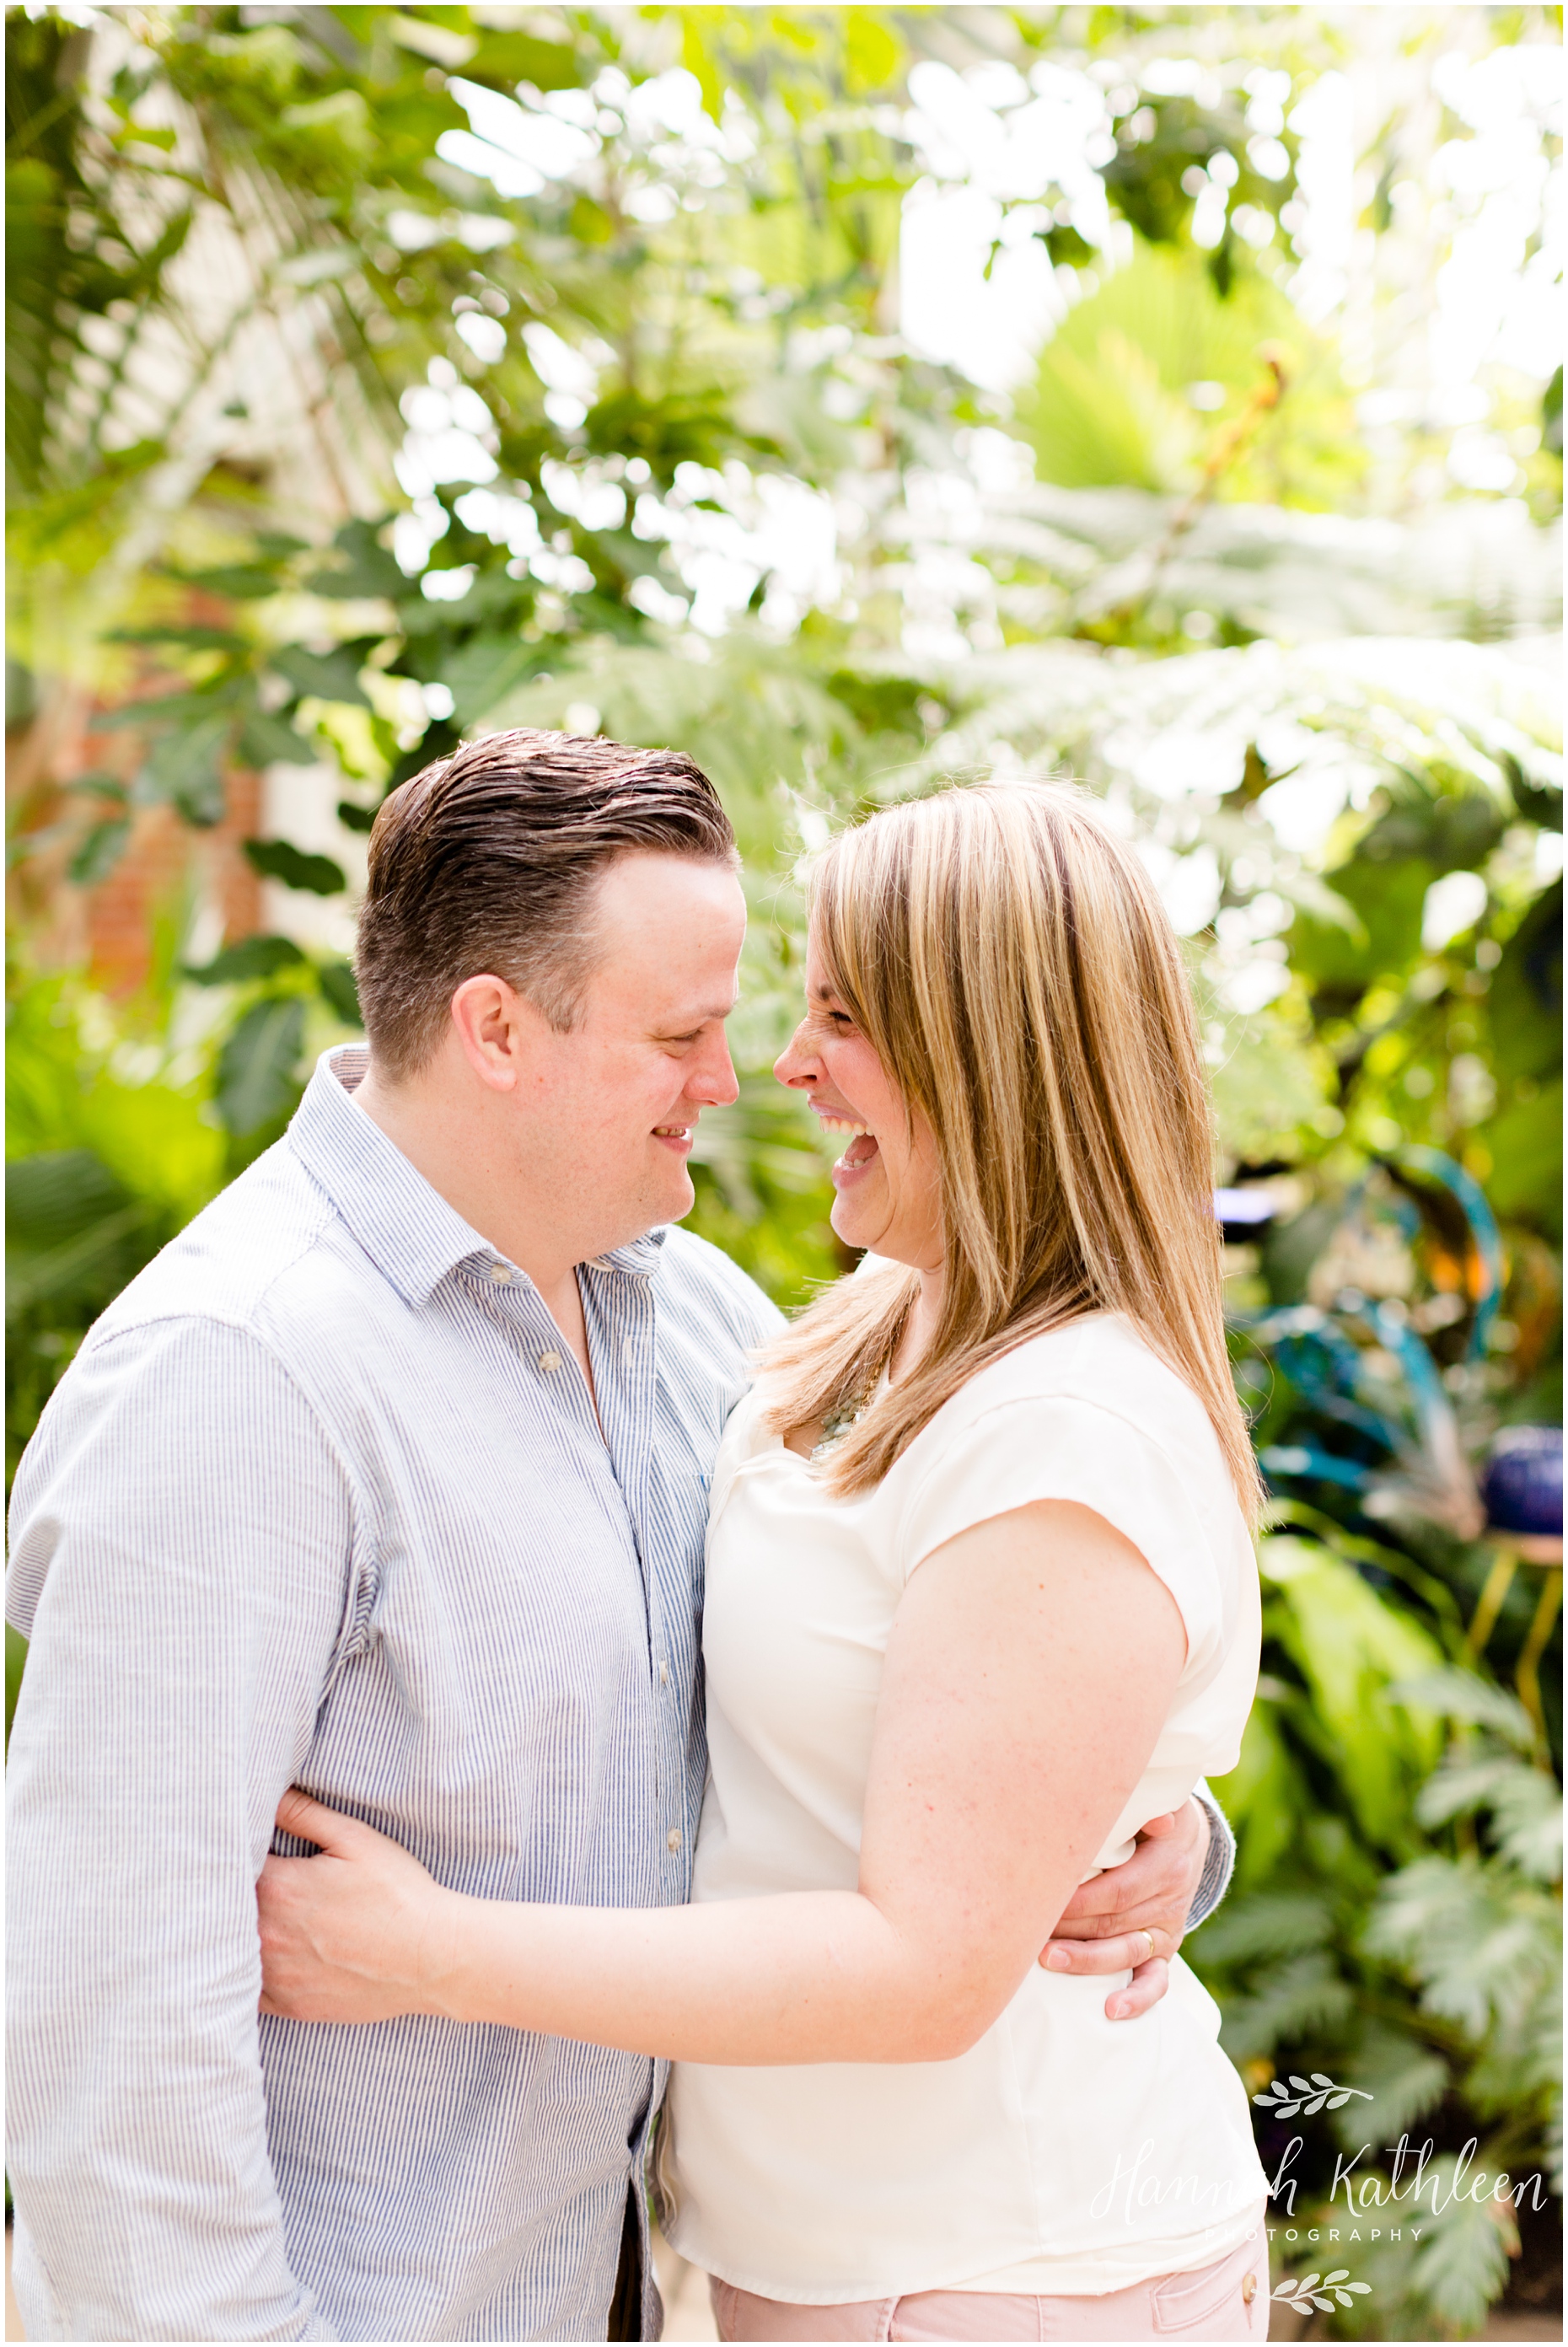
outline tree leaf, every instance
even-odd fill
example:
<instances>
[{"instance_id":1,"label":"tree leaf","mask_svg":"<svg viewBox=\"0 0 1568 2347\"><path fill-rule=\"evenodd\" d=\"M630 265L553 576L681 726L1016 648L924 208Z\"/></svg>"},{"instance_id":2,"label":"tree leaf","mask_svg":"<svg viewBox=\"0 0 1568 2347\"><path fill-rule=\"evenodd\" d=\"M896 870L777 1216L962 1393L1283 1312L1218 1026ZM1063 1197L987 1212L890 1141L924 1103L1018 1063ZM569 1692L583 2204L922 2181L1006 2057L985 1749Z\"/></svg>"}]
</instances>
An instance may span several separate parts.
<instances>
[{"instance_id":1,"label":"tree leaf","mask_svg":"<svg viewBox=\"0 0 1568 2347\"><path fill-rule=\"evenodd\" d=\"M202 700L192 721L171 726L154 740L134 781L133 794L138 804L172 803L191 824L209 828L221 820L227 805L225 767L233 723L232 712Z\"/></svg>"},{"instance_id":2,"label":"tree leaf","mask_svg":"<svg viewBox=\"0 0 1568 2347\"><path fill-rule=\"evenodd\" d=\"M245 840L241 844L242 851L255 871L289 887L325 897L339 893L347 887L347 878L338 863L327 856L305 853L286 841Z\"/></svg>"},{"instance_id":3,"label":"tree leaf","mask_svg":"<svg viewBox=\"0 0 1568 2347\"><path fill-rule=\"evenodd\" d=\"M317 976L320 991L336 1016L346 1025L356 1028L364 1026L352 965L344 959L318 966Z\"/></svg>"},{"instance_id":4,"label":"tree leaf","mask_svg":"<svg viewBox=\"0 0 1568 2347\"><path fill-rule=\"evenodd\" d=\"M1230 1964L1311 1949L1330 1940L1335 1925L1332 1901L1320 1893L1276 1891L1232 1894L1203 1929L1202 1952L1204 1963Z\"/></svg>"},{"instance_id":5,"label":"tree leaf","mask_svg":"<svg viewBox=\"0 0 1568 2347\"><path fill-rule=\"evenodd\" d=\"M393 554L380 544L376 526L358 518L338 530L332 544L344 559L343 567L318 569L303 582L308 591L334 600L385 598L395 600L409 592L410 583Z\"/></svg>"},{"instance_id":6,"label":"tree leaf","mask_svg":"<svg viewBox=\"0 0 1568 2347\"><path fill-rule=\"evenodd\" d=\"M295 643L277 647L269 656L269 664L295 688L296 694L368 708L370 703L359 680L359 672L377 639L369 638L336 647L326 654L314 653Z\"/></svg>"},{"instance_id":7,"label":"tree leaf","mask_svg":"<svg viewBox=\"0 0 1568 2347\"><path fill-rule=\"evenodd\" d=\"M208 964L199 967L186 966L182 974L191 982L203 986L234 984L272 978L284 969L302 964L306 958L297 945L282 936L261 935L246 938L218 953Z\"/></svg>"},{"instance_id":8,"label":"tree leaf","mask_svg":"<svg viewBox=\"0 0 1568 2347\"><path fill-rule=\"evenodd\" d=\"M521 641L516 634L487 633L474 637L442 663L441 677L455 696L455 722L465 726L487 716L510 691L538 671L548 656L543 647Z\"/></svg>"},{"instance_id":9,"label":"tree leaf","mask_svg":"<svg viewBox=\"0 0 1568 2347\"><path fill-rule=\"evenodd\" d=\"M291 1108L298 1093L295 1072L303 1041L305 1012L304 1001L294 997L268 999L251 1007L225 1043L219 1061L216 1102L224 1125L235 1135L243 1136L275 1122Z\"/></svg>"},{"instance_id":10,"label":"tree leaf","mask_svg":"<svg viewBox=\"0 0 1568 2347\"><path fill-rule=\"evenodd\" d=\"M487 35L464 67L465 77L511 95L518 81L527 80L542 92L581 86L582 74L576 49L529 32L509 30Z\"/></svg>"},{"instance_id":11,"label":"tree leaf","mask_svg":"<svg viewBox=\"0 0 1568 2347\"><path fill-rule=\"evenodd\" d=\"M1389 1686L1382 1699L1403 1707L1439 1713L1449 1718L1489 1727L1523 1754L1532 1750L1535 1731L1528 1712L1516 1696L1474 1672L1451 1665Z\"/></svg>"},{"instance_id":12,"label":"tree leaf","mask_svg":"<svg viewBox=\"0 0 1568 2347\"><path fill-rule=\"evenodd\" d=\"M131 1194L115 1174L91 1151L81 1149L13 1159L5 1166L6 1243L33 1251L46 1251L77 1235L128 1204Z\"/></svg>"},{"instance_id":13,"label":"tree leaf","mask_svg":"<svg viewBox=\"0 0 1568 2347\"><path fill-rule=\"evenodd\" d=\"M309 764L314 762L311 746L284 717L255 709L243 720L238 738L239 754L251 764L259 767L275 764Z\"/></svg>"},{"instance_id":14,"label":"tree leaf","mask_svg":"<svg viewBox=\"0 0 1568 2347\"><path fill-rule=\"evenodd\" d=\"M272 569L260 565L233 564L182 575L184 583L231 600L260 600L278 594L282 589L283 582Z\"/></svg>"},{"instance_id":15,"label":"tree leaf","mask_svg":"<svg viewBox=\"0 0 1568 2347\"><path fill-rule=\"evenodd\" d=\"M114 869L129 838L132 825L124 817L101 821L89 827L72 856L67 868L70 880L77 887L90 888L99 884Z\"/></svg>"}]
</instances>

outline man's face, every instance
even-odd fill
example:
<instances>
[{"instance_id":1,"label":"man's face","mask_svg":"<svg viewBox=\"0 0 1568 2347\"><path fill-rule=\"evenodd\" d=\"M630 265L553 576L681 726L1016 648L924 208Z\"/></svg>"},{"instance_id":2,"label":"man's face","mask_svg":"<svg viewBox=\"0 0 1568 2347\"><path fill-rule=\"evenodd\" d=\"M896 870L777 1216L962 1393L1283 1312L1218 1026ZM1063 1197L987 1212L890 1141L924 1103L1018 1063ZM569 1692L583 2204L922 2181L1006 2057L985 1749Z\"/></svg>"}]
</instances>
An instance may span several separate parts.
<instances>
[{"instance_id":1,"label":"man's face","mask_svg":"<svg viewBox=\"0 0 1568 2347\"><path fill-rule=\"evenodd\" d=\"M518 1099L528 1183L579 1239L576 1260L599 1255L689 1213L695 1200L686 1166L696 1121L702 1108L732 1102L739 1092L723 1028L736 998L738 963L745 929L745 905L739 880L726 866L671 855L639 853L619 858L598 882L590 907L598 956L574 1029L562 1034L540 1022Z\"/></svg>"}]
</instances>

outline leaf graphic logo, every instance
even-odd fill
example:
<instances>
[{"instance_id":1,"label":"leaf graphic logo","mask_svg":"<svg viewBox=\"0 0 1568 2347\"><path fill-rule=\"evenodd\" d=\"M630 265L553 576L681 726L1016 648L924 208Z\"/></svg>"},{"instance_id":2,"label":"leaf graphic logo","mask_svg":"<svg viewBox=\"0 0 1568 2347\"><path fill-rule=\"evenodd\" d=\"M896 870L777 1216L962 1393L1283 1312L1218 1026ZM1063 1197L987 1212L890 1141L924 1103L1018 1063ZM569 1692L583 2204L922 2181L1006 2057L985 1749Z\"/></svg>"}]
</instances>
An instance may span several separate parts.
<instances>
[{"instance_id":1,"label":"leaf graphic logo","mask_svg":"<svg viewBox=\"0 0 1568 2347\"><path fill-rule=\"evenodd\" d=\"M1375 2099L1369 2092L1340 2086L1325 2074L1316 2073L1306 2078L1292 2073L1288 2086L1276 2078L1267 2092L1253 2095L1254 2104L1270 2110L1277 2117L1290 2117L1301 2113L1310 2116L1326 2108L1335 2111L1354 2096L1368 2100Z\"/></svg>"},{"instance_id":2,"label":"leaf graphic logo","mask_svg":"<svg viewBox=\"0 0 1568 2347\"><path fill-rule=\"evenodd\" d=\"M1315 2272L1298 2279L1286 2279L1273 2289L1272 2301L1288 2305L1295 2312L1308 2313L1314 2311L1333 2311L1336 2303L1342 2308L1352 2307L1355 2295L1370 2294L1370 2285L1349 2280L1348 2268L1319 2275Z\"/></svg>"}]
</instances>

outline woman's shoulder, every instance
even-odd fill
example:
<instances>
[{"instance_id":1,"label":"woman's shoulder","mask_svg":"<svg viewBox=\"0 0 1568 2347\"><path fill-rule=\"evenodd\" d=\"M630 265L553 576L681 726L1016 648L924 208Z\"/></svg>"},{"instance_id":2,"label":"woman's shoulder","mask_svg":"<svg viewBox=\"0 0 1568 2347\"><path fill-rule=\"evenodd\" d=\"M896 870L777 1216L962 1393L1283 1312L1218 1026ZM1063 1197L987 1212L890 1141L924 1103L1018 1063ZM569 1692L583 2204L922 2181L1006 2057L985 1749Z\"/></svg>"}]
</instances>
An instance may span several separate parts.
<instances>
[{"instance_id":1,"label":"woman's shoulder","mask_svg":"<svg viewBox=\"0 0 1568 2347\"><path fill-rule=\"evenodd\" d=\"M1204 1439L1219 1450L1207 1412L1198 1395L1159 1355L1124 1315L1096 1311L1028 1339L968 1379L940 1413L955 1430L997 1409L1029 1403L1086 1406L1110 1413L1155 1441L1185 1450Z\"/></svg>"},{"instance_id":2,"label":"woman's shoulder","mask_svg":"<svg viewBox=\"0 0 1568 2347\"><path fill-rule=\"evenodd\" d=\"M1167 1516L1177 1509L1210 1546L1227 1551L1246 1536L1229 1469L1204 1402L1122 1315L1096 1312L1033 1337L976 1373L938 1412L899 1460L907 1501L919 1515L937 1490L1039 1481L1040 1497L1060 1486L1060 1497L1120 1491L1131 1499L1138 1494Z\"/></svg>"},{"instance_id":3,"label":"woman's shoulder","mask_svg":"<svg viewBox=\"0 0 1568 2347\"><path fill-rule=\"evenodd\" d=\"M1122 1315L1094 1314L1029 1339L976 1374L943 1406L897 1464L908 1473L894 1532L897 1558L906 1579L926 1556L968 1527L1042 1501L1068 1501L1102 1516L1132 1542L1175 1596L1187 1629L1190 1669L1208 1672L1240 1618L1245 1585L1254 1577L1246 1528L1217 1437L1200 1398Z\"/></svg>"}]
</instances>

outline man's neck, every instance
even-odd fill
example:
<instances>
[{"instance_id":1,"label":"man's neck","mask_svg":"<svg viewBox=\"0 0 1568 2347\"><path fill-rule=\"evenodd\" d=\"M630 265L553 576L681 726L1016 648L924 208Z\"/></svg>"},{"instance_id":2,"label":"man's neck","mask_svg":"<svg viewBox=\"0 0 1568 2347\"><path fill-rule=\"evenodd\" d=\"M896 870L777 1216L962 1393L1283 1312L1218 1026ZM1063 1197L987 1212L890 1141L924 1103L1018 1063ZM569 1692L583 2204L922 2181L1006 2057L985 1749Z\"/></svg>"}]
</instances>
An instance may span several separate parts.
<instances>
[{"instance_id":1,"label":"man's neck","mask_svg":"<svg viewBox=\"0 0 1568 2347\"><path fill-rule=\"evenodd\" d=\"M378 1079L373 1065L350 1096L354 1107L366 1115L445 1200L483 1238L528 1276L591 1382L583 1315L575 1271L580 1252L552 1228L548 1215L531 1199L520 1195L514 1168L496 1163L494 1138L425 1098L417 1082L389 1084Z\"/></svg>"}]
</instances>

